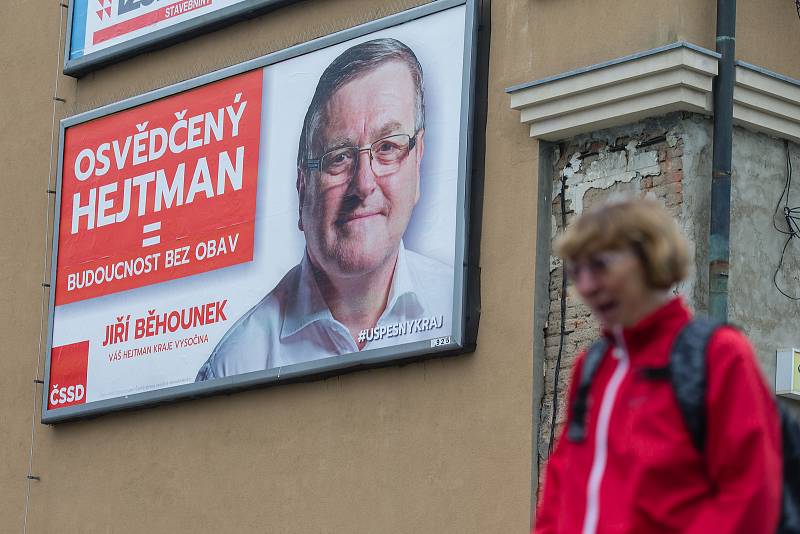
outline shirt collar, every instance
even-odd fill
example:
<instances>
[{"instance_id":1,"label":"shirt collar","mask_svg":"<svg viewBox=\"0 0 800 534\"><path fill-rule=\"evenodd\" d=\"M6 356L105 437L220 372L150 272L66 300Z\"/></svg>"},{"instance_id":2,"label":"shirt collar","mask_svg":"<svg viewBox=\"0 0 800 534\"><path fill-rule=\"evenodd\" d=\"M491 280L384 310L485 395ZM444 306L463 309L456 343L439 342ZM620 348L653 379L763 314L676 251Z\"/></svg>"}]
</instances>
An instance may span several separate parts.
<instances>
[{"instance_id":1,"label":"shirt collar","mask_svg":"<svg viewBox=\"0 0 800 534\"><path fill-rule=\"evenodd\" d=\"M328 322L340 324L332 315L319 289L310 260L306 251L300 265L299 274L290 288L285 315L281 331L281 339L288 337L316 322ZM412 316L417 317L421 316L426 308L423 300L416 290L415 278L408 264L408 254L401 240L399 246L397 260L391 283L390 291L386 308L381 316L381 320L399 313L408 317Z\"/></svg>"},{"instance_id":2,"label":"shirt collar","mask_svg":"<svg viewBox=\"0 0 800 534\"><path fill-rule=\"evenodd\" d=\"M405 248L402 240L399 247L397 264L393 276L390 291L386 308L381 318L394 315L396 311L400 312L399 307L404 306L403 313L409 317L413 316L416 317L423 315L424 311L429 308L427 307L423 296L419 294L418 289L419 286L411 269L409 263L409 253Z\"/></svg>"},{"instance_id":3,"label":"shirt collar","mask_svg":"<svg viewBox=\"0 0 800 534\"><path fill-rule=\"evenodd\" d=\"M691 313L680 295L672 298L632 326L622 329L622 334L629 351L636 352L658 337L666 335L674 335L685 324L691 319ZM604 334L613 341L614 338L609 331L605 329Z\"/></svg>"},{"instance_id":4,"label":"shirt collar","mask_svg":"<svg viewBox=\"0 0 800 534\"><path fill-rule=\"evenodd\" d=\"M308 256L305 252L299 268L299 275L295 277L287 292L287 300L281 334L282 339L292 335L312 323L318 321L334 320L326 305L313 275L313 270Z\"/></svg>"}]
</instances>

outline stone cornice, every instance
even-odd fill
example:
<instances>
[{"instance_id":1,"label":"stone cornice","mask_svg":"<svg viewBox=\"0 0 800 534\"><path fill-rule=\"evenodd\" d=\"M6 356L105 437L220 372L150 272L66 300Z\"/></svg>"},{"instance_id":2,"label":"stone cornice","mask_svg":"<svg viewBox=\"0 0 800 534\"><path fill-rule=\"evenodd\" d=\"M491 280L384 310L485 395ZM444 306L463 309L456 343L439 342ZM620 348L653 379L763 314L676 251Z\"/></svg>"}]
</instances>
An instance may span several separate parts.
<instances>
[{"instance_id":1,"label":"stone cornice","mask_svg":"<svg viewBox=\"0 0 800 534\"><path fill-rule=\"evenodd\" d=\"M712 114L711 90L713 77L717 74L718 53L684 42L678 42L669 45L512 87L507 90L511 97L511 108L521 111L521 121L530 125L530 136L547 140L557 140L596 130L638 121L646 117L682 110Z\"/></svg>"},{"instance_id":2,"label":"stone cornice","mask_svg":"<svg viewBox=\"0 0 800 534\"><path fill-rule=\"evenodd\" d=\"M512 108L520 111L521 122L530 125L530 136L546 140L558 140L609 127L635 122L644 118L681 110L712 115L712 81L717 72L718 53L684 42L677 42L672 44L508 88ZM737 61L733 116L734 124L800 143L800 81L742 61Z\"/></svg>"},{"instance_id":3,"label":"stone cornice","mask_svg":"<svg viewBox=\"0 0 800 534\"><path fill-rule=\"evenodd\" d=\"M734 104L733 115L735 123L748 128L795 141L800 143L800 81L779 74L741 61L736 61L736 80L734 90Z\"/></svg>"}]
</instances>

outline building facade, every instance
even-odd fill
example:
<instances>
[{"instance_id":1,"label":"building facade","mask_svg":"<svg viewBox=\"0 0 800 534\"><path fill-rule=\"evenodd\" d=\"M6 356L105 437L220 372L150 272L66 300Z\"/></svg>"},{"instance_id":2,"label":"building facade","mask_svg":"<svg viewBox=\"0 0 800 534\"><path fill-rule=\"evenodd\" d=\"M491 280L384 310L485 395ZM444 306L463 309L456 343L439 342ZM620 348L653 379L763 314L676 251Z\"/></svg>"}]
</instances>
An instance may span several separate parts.
<instances>
[{"instance_id":1,"label":"building facade","mask_svg":"<svg viewBox=\"0 0 800 534\"><path fill-rule=\"evenodd\" d=\"M56 2L13 2L0 25L3 70L2 131L6 193L3 197L2 289L7 298L1 330L6 341L1 375L4 392L0 514L0 531L44 532L528 532L551 432L554 391L559 390L556 422L563 421L565 389L574 355L597 335L589 314L571 295L564 300L566 322L561 324L561 271L549 245L565 220L616 193L655 195L678 218L694 245L694 273L676 290L699 312L707 311L713 85L720 59L715 46L715 1L589 3L581 0L476 1L469 229L474 238L464 263L477 268L471 291L480 317L474 347L461 354L393 363L50 424L41 423L46 358L60 121L428 4L409 0L308 0L282 3L70 76L63 74L69 5ZM785 234L786 220L773 214L798 199L794 191L781 195L800 157L800 63L793 52L800 47L800 21L793 1L767 0L737 5L728 315L753 341L767 382L775 383L777 350L800 346L797 303L779 292L800 297L797 243ZM562 340L560 374L554 373Z\"/></svg>"}]
</instances>

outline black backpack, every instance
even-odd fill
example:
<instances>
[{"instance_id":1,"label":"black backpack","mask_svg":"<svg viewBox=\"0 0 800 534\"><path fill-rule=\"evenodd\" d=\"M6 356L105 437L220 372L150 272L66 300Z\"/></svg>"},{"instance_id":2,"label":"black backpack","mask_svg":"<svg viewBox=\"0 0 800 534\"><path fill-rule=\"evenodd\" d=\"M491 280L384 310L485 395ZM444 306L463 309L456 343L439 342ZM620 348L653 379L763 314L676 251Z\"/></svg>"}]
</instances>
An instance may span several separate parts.
<instances>
[{"instance_id":1,"label":"black backpack","mask_svg":"<svg viewBox=\"0 0 800 534\"><path fill-rule=\"evenodd\" d=\"M695 318L680 331L672 347L668 366L646 369L645 374L648 378L670 380L686 425L696 447L702 451L705 443L705 405L706 375L705 360L706 348L711 337L722 324L705 318ZM783 444L783 492L781 516L776 534L800 534L800 425L778 402ZM567 432L567 440L581 443L586 437L586 413L591 382L609 346L607 339L601 339L590 346L585 357L575 395L571 405L572 417Z\"/></svg>"}]
</instances>

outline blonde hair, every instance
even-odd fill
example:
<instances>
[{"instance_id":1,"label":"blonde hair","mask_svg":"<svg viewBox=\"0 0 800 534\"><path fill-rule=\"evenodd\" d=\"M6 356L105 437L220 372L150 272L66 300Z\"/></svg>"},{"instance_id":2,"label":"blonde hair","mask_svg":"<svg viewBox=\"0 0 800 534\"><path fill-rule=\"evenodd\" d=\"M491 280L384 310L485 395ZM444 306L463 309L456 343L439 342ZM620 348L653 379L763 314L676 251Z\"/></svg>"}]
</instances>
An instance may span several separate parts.
<instances>
[{"instance_id":1,"label":"blonde hair","mask_svg":"<svg viewBox=\"0 0 800 534\"><path fill-rule=\"evenodd\" d=\"M675 220L658 201L651 199L626 199L600 205L581 214L554 243L554 250L557 255L570 262L607 250L632 250L642 263L647 283L653 288L666 289L685 278L688 272L689 258L687 241Z\"/></svg>"}]
</instances>

